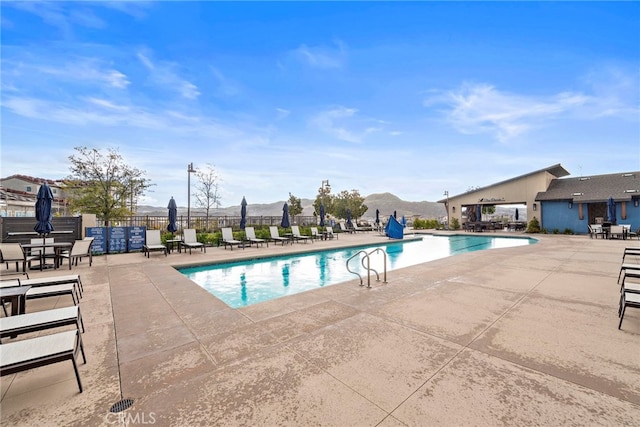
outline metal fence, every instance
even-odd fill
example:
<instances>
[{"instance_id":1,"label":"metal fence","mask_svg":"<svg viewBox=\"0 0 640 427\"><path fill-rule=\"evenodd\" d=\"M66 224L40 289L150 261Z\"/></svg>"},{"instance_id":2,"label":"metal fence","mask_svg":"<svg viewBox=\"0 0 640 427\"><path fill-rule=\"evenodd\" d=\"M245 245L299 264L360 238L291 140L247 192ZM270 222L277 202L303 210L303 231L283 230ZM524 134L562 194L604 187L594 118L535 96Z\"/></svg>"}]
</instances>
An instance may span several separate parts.
<instances>
[{"instance_id":1,"label":"metal fence","mask_svg":"<svg viewBox=\"0 0 640 427\"><path fill-rule=\"evenodd\" d=\"M240 229L241 216L211 216L207 218L206 216L191 216L189 226L186 215L179 215L177 219L178 230L189 228L194 228L199 232L214 232L224 227L230 227L234 229ZM168 222L168 215L161 216L145 215L143 216L130 216L118 221L111 221L110 226L143 226L149 229L167 230ZM283 216L246 216L246 225L257 227L279 226ZM292 225L311 226L316 225L318 220L316 216L297 216L291 219ZM97 220L97 226L105 226L103 221Z\"/></svg>"}]
</instances>

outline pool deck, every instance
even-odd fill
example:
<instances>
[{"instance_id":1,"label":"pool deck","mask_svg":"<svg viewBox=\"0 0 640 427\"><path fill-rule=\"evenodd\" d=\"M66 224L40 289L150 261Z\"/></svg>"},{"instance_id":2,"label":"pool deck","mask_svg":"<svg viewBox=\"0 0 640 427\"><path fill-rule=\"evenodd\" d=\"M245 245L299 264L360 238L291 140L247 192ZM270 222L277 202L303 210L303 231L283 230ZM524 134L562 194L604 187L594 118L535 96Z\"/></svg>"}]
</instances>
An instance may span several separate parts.
<instances>
[{"instance_id":1,"label":"pool deck","mask_svg":"<svg viewBox=\"0 0 640 427\"><path fill-rule=\"evenodd\" d=\"M79 365L85 392L80 393L69 361L1 378L1 425L6 426L72 425L247 426L439 426L640 425L640 310L628 309L621 330L617 330L619 287L616 283L624 246L640 246L640 241L591 239L587 236L535 235L541 241L535 245L468 253L390 272L387 284L372 282L372 288L360 287L356 280L234 310L175 271L172 266L204 263L384 241L377 233L363 233L315 243L240 249L207 248L207 252L152 254L148 260L141 253L97 256L90 268L86 259L71 272L81 274L85 292L80 305L87 330L83 337L88 363ZM27 312L70 305L70 297L58 297L27 302ZM108 408L125 397L135 401L126 412L111 414ZM31 278L68 274L67 269L30 273ZM640 256L626 261L640 263Z\"/></svg>"}]
</instances>

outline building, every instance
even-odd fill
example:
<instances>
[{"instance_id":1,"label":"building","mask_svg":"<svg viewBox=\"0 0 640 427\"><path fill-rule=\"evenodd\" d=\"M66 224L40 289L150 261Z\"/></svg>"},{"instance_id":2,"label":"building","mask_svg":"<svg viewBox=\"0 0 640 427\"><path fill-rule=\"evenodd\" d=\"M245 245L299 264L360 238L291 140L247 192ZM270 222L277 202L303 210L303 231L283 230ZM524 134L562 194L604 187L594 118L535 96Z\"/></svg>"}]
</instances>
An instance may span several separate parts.
<instances>
[{"instance_id":1,"label":"building","mask_svg":"<svg viewBox=\"0 0 640 427\"><path fill-rule=\"evenodd\" d=\"M60 182L47 179L31 177L24 175L13 175L6 178L0 179L0 216L7 217L24 217L35 216L35 205L38 192L41 184L45 182L50 186L54 197L52 208L53 215L67 215L67 207L62 186Z\"/></svg>"},{"instance_id":2,"label":"building","mask_svg":"<svg viewBox=\"0 0 640 427\"><path fill-rule=\"evenodd\" d=\"M528 220L537 218L542 228L551 232L555 230L562 232L566 230L576 233L588 233L588 225L609 220L607 216L607 200L612 197L616 205L616 217L613 223L622 224L630 224L632 230L640 229L640 172L624 172L612 174L566 178L569 174L560 163L552 166L465 193L449 197L438 201L444 204L449 218L456 218L462 225L466 220L467 213L478 206L525 205Z\"/></svg>"}]
</instances>

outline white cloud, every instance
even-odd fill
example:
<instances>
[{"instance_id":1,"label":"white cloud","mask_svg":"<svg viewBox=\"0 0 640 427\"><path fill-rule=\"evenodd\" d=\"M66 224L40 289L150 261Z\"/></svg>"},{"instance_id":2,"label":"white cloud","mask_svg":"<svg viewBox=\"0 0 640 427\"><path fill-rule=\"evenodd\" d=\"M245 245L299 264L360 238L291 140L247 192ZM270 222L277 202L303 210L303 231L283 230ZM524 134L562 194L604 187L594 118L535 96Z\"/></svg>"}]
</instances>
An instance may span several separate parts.
<instances>
[{"instance_id":1,"label":"white cloud","mask_svg":"<svg viewBox=\"0 0 640 427\"><path fill-rule=\"evenodd\" d=\"M280 120L281 120L289 116L291 112L288 110L280 108L276 108L277 115L277 119Z\"/></svg>"},{"instance_id":2,"label":"white cloud","mask_svg":"<svg viewBox=\"0 0 640 427\"><path fill-rule=\"evenodd\" d=\"M343 42L336 41L334 46L313 46L313 47L303 44L293 51L293 55L308 65L315 68L321 68L325 69L330 68L342 68L347 59L347 51Z\"/></svg>"},{"instance_id":3,"label":"white cloud","mask_svg":"<svg viewBox=\"0 0 640 427\"><path fill-rule=\"evenodd\" d=\"M154 62L147 53L138 52L137 56L140 61L150 72L150 81L157 86L165 90L172 90L178 93L184 98L192 100L198 98L201 93L196 85L179 76L175 69L179 68L177 64L165 61L158 61Z\"/></svg>"},{"instance_id":4,"label":"white cloud","mask_svg":"<svg viewBox=\"0 0 640 427\"><path fill-rule=\"evenodd\" d=\"M365 136L385 130L381 125L383 121L368 118L359 116L357 109L339 106L329 110L323 111L316 114L310 119L310 124L314 127L334 137L339 140L356 143L362 142ZM374 122L377 126L370 126L370 122Z\"/></svg>"}]
</instances>

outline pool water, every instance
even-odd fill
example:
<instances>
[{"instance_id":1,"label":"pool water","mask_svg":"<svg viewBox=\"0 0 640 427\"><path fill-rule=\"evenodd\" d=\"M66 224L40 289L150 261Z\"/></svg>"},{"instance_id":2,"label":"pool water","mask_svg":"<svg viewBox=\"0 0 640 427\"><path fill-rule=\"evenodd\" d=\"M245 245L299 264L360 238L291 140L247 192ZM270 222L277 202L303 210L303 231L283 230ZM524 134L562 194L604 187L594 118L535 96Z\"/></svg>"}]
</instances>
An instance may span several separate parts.
<instances>
[{"instance_id":1,"label":"pool water","mask_svg":"<svg viewBox=\"0 0 640 427\"><path fill-rule=\"evenodd\" d=\"M347 260L358 252L363 250L368 253L379 247L387 252L387 272L397 269L439 259L461 253L488 249L514 247L536 243L536 239L524 238L455 235L451 236L433 236L429 235L417 240L398 242L387 241L383 244L361 247L345 248L308 253L264 258L256 260L182 268L180 272L234 309L302 292L359 278L345 269ZM383 269L383 255L378 251L371 255L371 267L377 270L382 277ZM366 285L366 272L357 258L349 262L349 267L362 275ZM376 279L373 273L372 282Z\"/></svg>"}]
</instances>

